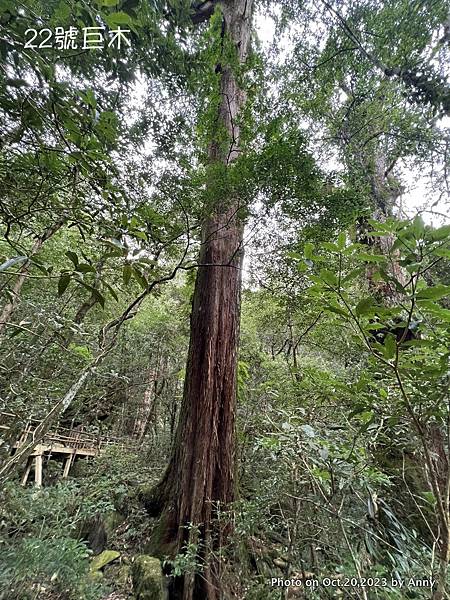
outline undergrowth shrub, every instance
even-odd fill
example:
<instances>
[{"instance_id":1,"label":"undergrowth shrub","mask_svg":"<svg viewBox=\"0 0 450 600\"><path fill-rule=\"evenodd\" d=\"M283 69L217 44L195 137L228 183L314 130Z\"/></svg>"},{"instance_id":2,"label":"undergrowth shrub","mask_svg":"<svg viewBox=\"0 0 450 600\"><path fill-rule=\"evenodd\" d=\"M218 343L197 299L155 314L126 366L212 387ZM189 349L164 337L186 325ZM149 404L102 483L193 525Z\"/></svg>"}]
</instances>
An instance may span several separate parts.
<instances>
[{"instance_id":1,"label":"undergrowth shrub","mask_svg":"<svg viewBox=\"0 0 450 600\"><path fill-rule=\"evenodd\" d=\"M91 461L79 461L73 477L39 489L32 486L22 487L17 481L11 481L6 484L0 494L0 600L95 600L101 596L102 587L89 578L89 558L92 553L85 541L79 539L84 526L90 522L120 513L121 519L111 520L120 524L118 533L111 531L108 547L118 546L122 552L132 552L143 543L148 532L148 517L137 501L133 501L136 486L156 479L158 472L137 455L117 448L113 448Z\"/></svg>"},{"instance_id":2,"label":"undergrowth shrub","mask_svg":"<svg viewBox=\"0 0 450 600\"><path fill-rule=\"evenodd\" d=\"M84 543L67 537L45 539L33 537L27 537L15 544L2 549L2 568L0 572L0 600L31 600L48 597L64 600L97 600L101 595L102 590L99 584L89 579L89 558L90 552Z\"/></svg>"}]
</instances>

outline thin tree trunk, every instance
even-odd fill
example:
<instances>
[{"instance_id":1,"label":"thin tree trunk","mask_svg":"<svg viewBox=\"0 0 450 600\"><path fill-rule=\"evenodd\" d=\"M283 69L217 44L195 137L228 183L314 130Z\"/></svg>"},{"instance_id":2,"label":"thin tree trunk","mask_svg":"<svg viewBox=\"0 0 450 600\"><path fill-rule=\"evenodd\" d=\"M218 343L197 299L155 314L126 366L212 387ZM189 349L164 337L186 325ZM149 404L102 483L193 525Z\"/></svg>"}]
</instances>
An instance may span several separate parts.
<instances>
[{"instance_id":1,"label":"thin tree trunk","mask_svg":"<svg viewBox=\"0 0 450 600\"><path fill-rule=\"evenodd\" d=\"M190 600L194 598L212 600L221 597L219 566L211 554L222 544L227 533L216 521L217 509L229 506L235 496L235 458L234 439L237 359L239 328L243 224L239 216L240 203L238 198L228 198L226 202L216 205L212 215L205 220L202 230L202 244L197 275L192 308L190 341L183 398L172 456L163 480L156 489L152 508L161 514L158 547L173 554L182 551L186 543L197 544L198 559L204 566L201 574L189 573L175 581L173 593L175 597ZM218 66L221 70L221 100L218 112L218 128L225 126L229 139L229 147L224 151L221 140L212 140L209 151L210 162L220 161L227 165L237 156L239 149L239 115L245 100L245 94L240 88L229 65ZM236 0L222 5L223 15L222 35L232 40L241 64L246 61L250 43L251 23L251 0Z\"/></svg>"},{"instance_id":2,"label":"thin tree trunk","mask_svg":"<svg viewBox=\"0 0 450 600\"><path fill-rule=\"evenodd\" d=\"M74 324L81 325L84 321L88 313L95 305L98 301L98 297L93 292L90 297L81 304L76 313L73 319ZM92 287L97 290L98 290L105 261L103 256L98 262L95 267L96 271L94 282ZM74 332L71 328L65 335L62 342L63 347L68 348L74 336Z\"/></svg>"},{"instance_id":3,"label":"thin tree trunk","mask_svg":"<svg viewBox=\"0 0 450 600\"><path fill-rule=\"evenodd\" d=\"M10 301L5 304L0 315L0 335L11 319L11 318L17 307L19 302L21 290L26 280L32 259L41 249L44 243L59 230L66 220L66 217L63 217L46 229L42 235L36 240L31 251L30 257L26 260L20 269L17 278L11 291L12 297Z\"/></svg>"},{"instance_id":4,"label":"thin tree trunk","mask_svg":"<svg viewBox=\"0 0 450 600\"><path fill-rule=\"evenodd\" d=\"M164 389L166 382L164 375L164 370L161 364L158 364L157 369L150 369L150 374L147 385L144 391L142 402L138 408L137 415L133 429L133 437L137 438L140 441L142 441L154 420L156 405L158 399ZM160 377L161 379L160 385L158 385ZM160 363L160 356L158 359L158 363Z\"/></svg>"},{"instance_id":5,"label":"thin tree trunk","mask_svg":"<svg viewBox=\"0 0 450 600\"><path fill-rule=\"evenodd\" d=\"M149 370L149 375L146 387L145 387L142 400L137 407L135 420L133 426L132 436L140 440L144 435L148 420L149 414L152 410L154 391L154 382L158 375L156 371L150 367Z\"/></svg>"}]
</instances>

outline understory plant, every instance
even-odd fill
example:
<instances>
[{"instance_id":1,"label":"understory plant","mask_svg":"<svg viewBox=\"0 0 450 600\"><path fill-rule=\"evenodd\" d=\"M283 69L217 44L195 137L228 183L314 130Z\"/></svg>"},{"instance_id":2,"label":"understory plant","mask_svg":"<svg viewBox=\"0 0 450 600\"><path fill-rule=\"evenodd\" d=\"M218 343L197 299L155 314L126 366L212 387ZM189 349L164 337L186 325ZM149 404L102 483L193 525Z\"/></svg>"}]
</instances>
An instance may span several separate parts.
<instances>
[{"instance_id":1,"label":"understory plant","mask_svg":"<svg viewBox=\"0 0 450 600\"><path fill-rule=\"evenodd\" d=\"M311 245L305 248L305 261L299 261L299 270L308 271L312 284L307 293L349 329L352 341L366 356L367 364L355 386L359 396L349 417L360 420L362 431L372 436L372 453L386 451L386 440L390 440L390 452L403 456L397 467L397 477L402 471L403 494L413 502L416 512L416 526L426 530L425 547L430 548L430 564L427 571L437 579L433 600L443 599L447 584L450 549L450 476L448 450L450 425L449 379L450 311L445 302L450 293L450 284L433 283L433 272L439 268L445 271L450 255L450 225L436 229L425 225L419 216L412 221L389 219L385 222L370 221L372 238L382 238L382 252L362 244L347 244L345 232L340 235L336 243L325 242L317 255ZM417 475L412 483L405 473L408 462ZM377 507L372 518L378 518L381 507ZM335 268L322 268L323 263L334 264ZM362 274L366 284L360 285Z\"/></svg>"}]
</instances>

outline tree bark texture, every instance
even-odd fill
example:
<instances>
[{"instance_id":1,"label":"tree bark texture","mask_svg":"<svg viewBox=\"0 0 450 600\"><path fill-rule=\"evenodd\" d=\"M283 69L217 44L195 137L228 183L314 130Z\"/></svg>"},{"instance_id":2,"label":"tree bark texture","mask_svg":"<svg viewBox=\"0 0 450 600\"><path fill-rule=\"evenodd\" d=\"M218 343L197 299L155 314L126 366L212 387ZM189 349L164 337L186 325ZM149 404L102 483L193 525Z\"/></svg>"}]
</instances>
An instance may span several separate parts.
<instances>
[{"instance_id":1,"label":"tree bark texture","mask_svg":"<svg viewBox=\"0 0 450 600\"><path fill-rule=\"evenodd\" d=\"M373 205L372 219L377 221L382 222L393 216L393 210L397 199L402 191L397 181L389 174L389 170L383 150L379 149L375 154L372 167L366 158L360 158L361 164L366 164L367 174ZM401 295L393 284L389 282L375 280L374 276L377 271L377 267L369 264L366 270L366 276L370 293L379 301L389 306L401 302ZM358 241L365 244L374 249L376 253L389 256L395 240L392 235L381 237L371 236L372 229L366 218L361 218L359 222ZM387 271L403 285L406 280L405 273L393 256Z\"/></svg>"},{"instance_id":2,"label":"tree bark texture","mask_svg":"<svg viewBox=\"0 0 450 600\"><path fill-rule=\"evenodd\" d=\"M235 453L234 442L237 359L239 329L243 223L238 214L241 207L238 197L217 202L202 228L202 240L192 308L190 340L183 397L171 460L162 481L156 489L154 507L161 515L159 534L159 548L177 554L188 543L197 544L199 561L204 565L201 575L187 574L176 582L171 596L184 600L203 599L213 600L224 597L220 589L220 566L212 555L223 542L227 533L217 522L218 510L227 507L235 497ZM230 66L221 65L221 99L218 108L218 128L225 126L229 141L228 148L224 149L223 140L211 140L208 157L212 163L220 161L227 165L235 159L239 152L239 114L245 102L245 92L240 89ZM252 0L235 0L222 4L223 20L222 34L232 40L241 64L246 61L250 45Z\"/></svg>"}]
</instances>

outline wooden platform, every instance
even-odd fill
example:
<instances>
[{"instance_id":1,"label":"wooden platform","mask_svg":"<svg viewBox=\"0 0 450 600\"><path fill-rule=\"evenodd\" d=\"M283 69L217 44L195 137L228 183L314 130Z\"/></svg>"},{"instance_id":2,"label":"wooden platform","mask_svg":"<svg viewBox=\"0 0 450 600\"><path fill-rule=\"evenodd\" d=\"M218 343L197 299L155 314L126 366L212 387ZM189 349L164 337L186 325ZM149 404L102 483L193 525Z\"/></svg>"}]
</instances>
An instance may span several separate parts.
<instances>
[{"instance_id":1,"label":"wooden platform","mask_svg":"<svg viewBox=\"0 0 450 600\"><path fill-rule=\"evenodd\" d=\"M121 448L125 450L135 449L133 442L128 438L121 438L113 436L99 436L84 430L81 426L71 428L59 427L46 433L44 437L38 442L29 457L21 483L25 485L34 466L34 481L38 487L42 486L44 457L48 460L58 457L63 458L63 478L67 478L76 458L81 457L94 457L109 447ZM9 441L9 446L13 454L20 447L34 439L36 428L41 421L30 419L19 435L15 435L16 441ZM20 422L20 416L10 413L0 412L0 435L3 431L8 437L8 432L12 431L15 423Z\"/></svg>"}]
</instances>

